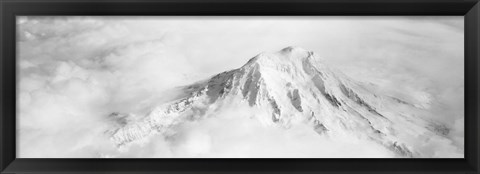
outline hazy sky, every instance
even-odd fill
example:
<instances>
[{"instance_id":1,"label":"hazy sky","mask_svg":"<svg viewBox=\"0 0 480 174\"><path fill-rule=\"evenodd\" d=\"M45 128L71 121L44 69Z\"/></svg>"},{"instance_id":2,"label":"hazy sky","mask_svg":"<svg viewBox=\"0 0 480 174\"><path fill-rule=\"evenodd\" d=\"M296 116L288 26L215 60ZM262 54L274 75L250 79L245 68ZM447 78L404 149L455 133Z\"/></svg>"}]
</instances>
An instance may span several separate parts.
<instances>
[{"instance_id":1,"label":"hazy sky","mask_svg":"<svg viewBox=\"0 0 480 174\"><path fill-rule=\"evenodd\" d=\"M297 46L313 51L329 65L360 81L371 82L387 93L397 96L405 100L427 106L431 109L435 118L453 129L451 137L457 145L463 146L464 52L463 17L412 17L17 17L18 54L17 63L19 68L18 83L18 155L22 156L41 157L52 153L58 156L80 156L93 151L89 145L93 142L104 142L103 138L90 135L101 133L104 129L105 116L114 111L128 112L143 104L147 104L172 87L188 84L221 72L242 66L250 58L264 51L273 52L288 46Z\"/></svg>"}]
</instances>

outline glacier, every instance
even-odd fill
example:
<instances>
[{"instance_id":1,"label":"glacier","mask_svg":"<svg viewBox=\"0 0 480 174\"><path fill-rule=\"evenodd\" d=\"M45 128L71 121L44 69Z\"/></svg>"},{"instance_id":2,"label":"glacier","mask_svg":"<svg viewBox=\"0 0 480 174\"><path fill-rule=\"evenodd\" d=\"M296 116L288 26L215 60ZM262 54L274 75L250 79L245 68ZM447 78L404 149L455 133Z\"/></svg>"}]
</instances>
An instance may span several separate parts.
<instances>
[{"instance_id":1,"label":"glacier","mask_svg":"<svg viewBox=\"0 0 480 174\"><path fill-rule=\"evenodd\" d=\"M223 109L242 104L254 109L258 114L252 115L265 126L276 126L287 129L299 124L307 125L320 136L327 136L331 138L349 136L368 140L388 149L398 157L430 157L415 146L423 139L431 137L448 140L446 136L449 131L447 127L425 116L428 112L425 108L379 92L370 84L354 80L335 69L329 67L313 52L297 47L287 47L277 52L269 53L262 53L250 59L246 64L239 68L217 74L208 79L197 82L180 88L185 95L181 97L154 107L146 114L140 115L114 112L109 115L112 123L105 133L118 148L127 148L131 144L142 142L160 135L165 136L174 136L176 127L184 123L221 116L217 114Z\"/></svg>"}]
</instances>

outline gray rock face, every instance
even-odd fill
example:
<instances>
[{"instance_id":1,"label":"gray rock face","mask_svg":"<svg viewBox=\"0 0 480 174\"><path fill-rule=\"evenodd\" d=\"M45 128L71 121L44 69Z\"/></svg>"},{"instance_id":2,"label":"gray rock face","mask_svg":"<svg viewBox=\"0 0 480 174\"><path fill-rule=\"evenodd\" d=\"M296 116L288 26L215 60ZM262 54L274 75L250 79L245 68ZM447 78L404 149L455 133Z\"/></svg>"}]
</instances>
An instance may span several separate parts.
<instances>
[{"instance_id":1,"label":"gray rock face","mask_svg":"<svg viewBox=\"0 0 480 174\"><path fill-rule=\"evenodd\" d=\"M298 112L303 112L302 106L301 103L301 98L299 94L299 90L297 89L292 90L294 91L290 91L287 93L288 99L289 97L292 105L293 106L294 106L296 110L300 111Z\"/></svg>"}]
</instances>

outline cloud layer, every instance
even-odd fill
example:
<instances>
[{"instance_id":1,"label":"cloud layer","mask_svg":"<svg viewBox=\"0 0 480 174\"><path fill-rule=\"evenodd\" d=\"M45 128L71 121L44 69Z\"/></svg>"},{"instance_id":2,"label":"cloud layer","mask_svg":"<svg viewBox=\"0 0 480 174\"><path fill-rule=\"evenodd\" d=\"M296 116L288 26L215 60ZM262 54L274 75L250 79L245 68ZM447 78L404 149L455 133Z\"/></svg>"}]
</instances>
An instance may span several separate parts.
<instances>
[{"instance_id":1,"label":"cloud layer","mask_svg":"<svg viewBox=\"0 0 480 174\"><path fill-rule=\"evenodd\" d=\"M19 68L17 101L18 105L18 157L91 157L133 154L109 151L113 146L104 136L103 132L108 125L105 117L112 112L143 113L156 104L163 102L176 95L169 89L203 79L217 73L242 66L249 59L262 51L275 51L290 45L296 45L314 51L328 63L350 76L362 81L375 83L384 92L430 108L432 112L432 118L443 122L452 129L451 137L459 147L463 146L463 86L464 82L463 47L463 17L17 17L18 55L17 64ZM301 128L285 133L273 128L265 128L243 117L226 113L224 118L187 124L179 130L179 135L175 141L166 141L163 136L155 139L157 147L138 147L136 154L163 154L168 157L176 157L191 154L203 156L208 152L219 155L236 156L222 147L236 147L239 152L243 152L241 148L252 146L276 146L271 150L288 149L300 149L327 143L321 140L309 142L309 133L298 137L297 132L304 132ZM216 130L224 130L230 128L220 123L224 122L239 122L238 128L265 133L260 137L250 137L250 132L240 132L230 131L228 135ZM239 145L229 137L249 140L250 144ZM293 142L292 137L303 144L272 144L268 142ZM378 156L392 155L382 151ZM189 144L198 144L198 147L189 147ZM266 151L264 155L276 155ZM226 144L215 144L220 140ZM135 146L128 151L135 152ZM328 153L319 149L319 153Z\"/></svg>"}]
</instances>

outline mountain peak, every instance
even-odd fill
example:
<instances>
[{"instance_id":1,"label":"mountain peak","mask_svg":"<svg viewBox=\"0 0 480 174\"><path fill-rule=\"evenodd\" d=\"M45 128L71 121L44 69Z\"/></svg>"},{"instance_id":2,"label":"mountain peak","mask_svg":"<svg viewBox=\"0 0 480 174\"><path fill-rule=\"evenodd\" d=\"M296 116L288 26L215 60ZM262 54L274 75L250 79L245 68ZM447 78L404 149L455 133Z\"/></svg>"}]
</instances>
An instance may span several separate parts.
<instances>
[{"instance_id":1,"label":"mountain peak","mask_svg":"<svg viewBox=\"0 0 480 174\"><path fill-rule=\"evenodd\" d=\"M300 47L294 46L288 46L276 52L264 52L257 55L249 60L245 66L251 65L256 63L261 64L274 64L290 62L302 62L308 59L309 58L314 56L314 53L311 51L309 51Z\"/></svg>"},{"instance_id":2,"label":"mountain peak","mask_svg":"<svg viewBox=\"0 0 480 174\"><path fill-rule=\"evenodd\" d=\"M300 52L308 52L308 51L300 47L296 46L290 46L286 47L280 50L280 52L285 53Z\"/></svg>"},{"instance_id":3,"label":"mountain peak","mask_svg":"<svg viewBox=\"0 0 480 174\"><path fill-rule=\"evenodd\" d=\"M283 59L291 60L292 61L302 60L302 61L312 56L313 56L314 53L311 51L309 51L300 47L294 46L291 46L284 48L277 52L275 54Z\"/></svg>"}]
</instances>

